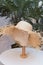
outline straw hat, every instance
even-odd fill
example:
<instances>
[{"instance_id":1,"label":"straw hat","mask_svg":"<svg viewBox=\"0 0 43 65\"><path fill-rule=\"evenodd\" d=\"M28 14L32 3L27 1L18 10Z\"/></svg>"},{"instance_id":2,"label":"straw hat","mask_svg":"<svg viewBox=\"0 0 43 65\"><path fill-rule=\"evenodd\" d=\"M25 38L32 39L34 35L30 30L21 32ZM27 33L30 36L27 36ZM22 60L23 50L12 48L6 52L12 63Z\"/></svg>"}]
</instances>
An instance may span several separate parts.
<instances>
[{"instance_id":1,"label":"straw hat","mask_svg":"<svg viewBox=\"0 0 43 65\"><path fill-rule=\"evenodd\" d=\"M21 41L22 43L19 44L23 46L32 46L32 47L37 47L40 46L41 43L40 37L39 36L37 32L34 32L32 31L32 25L29 23L25 21L21 21L15 26L17 29L23 30L21 31L22 36L20 37L22 41ZM22 31L25 31L22 33ZM19 32L18 34L20 34ZM21 37L22 37L22 38Z\"/></svg>"},{"instance_id":2,"label":"straw hat","mask_svg":"<svg viewBox=\"0 0 43 65\"><path fill-rule=\"evenodd\" d=\"M32 25L29 23L25 21L20 21L16 26L12 25L11 25L7 27L3 28L3 34L5 34L9 35L17 42L22 46L27 46L38 47L41 43L40 44L40 39L37 33L38 32L33 32L32 29Z\"/></svg>"}]
</instances>

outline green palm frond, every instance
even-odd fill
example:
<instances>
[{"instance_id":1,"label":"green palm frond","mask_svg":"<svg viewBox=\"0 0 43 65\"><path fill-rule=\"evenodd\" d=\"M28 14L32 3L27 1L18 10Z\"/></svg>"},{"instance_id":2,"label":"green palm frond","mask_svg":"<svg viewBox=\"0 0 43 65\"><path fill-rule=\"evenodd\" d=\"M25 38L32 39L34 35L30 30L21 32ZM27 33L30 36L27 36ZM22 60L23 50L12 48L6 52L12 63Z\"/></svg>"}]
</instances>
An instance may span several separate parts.
<instances>
[{"instance_id":1,"label":"green palm frond","mask_svg":"<svg viewBox=\"0 0 43 65\"><path fill-rule=\"evenodd\" d=\"M26 18L32 17L33 18L38 19L43 16L40 15L43 15L43 8L39 8L38 5L39 0L0 0L0 8L2 5L4 9L4 6L6 8L10 11L8 12L14 12L15 15L19 18L23 17ZM42 1L43 3L43 0Z\"/></svg>"}]
</instances>

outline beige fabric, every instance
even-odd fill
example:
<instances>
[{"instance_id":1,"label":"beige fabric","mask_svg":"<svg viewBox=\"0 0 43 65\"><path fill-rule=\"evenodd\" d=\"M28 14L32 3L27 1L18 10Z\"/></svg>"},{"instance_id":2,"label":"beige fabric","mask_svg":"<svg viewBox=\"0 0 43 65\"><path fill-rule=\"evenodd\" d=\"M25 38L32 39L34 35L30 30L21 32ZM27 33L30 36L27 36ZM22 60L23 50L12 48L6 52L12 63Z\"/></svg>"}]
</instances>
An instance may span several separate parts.
<instances>
[{"instance_id":1,"label":"beige fabric","mask_svg":"<svg viewBox=\"0 0 43 65\"><path fill-rule=\"evenodd\" d=\"M33 32L31 32L29 36L29 40L28 38L29 43L32 47L36 47L40 46L41 42L40 38L38 34L39 33Z\"/></svg>"},{"instance_id":2,"label":"beige fabric","mask_svg":"<svg viewBox=\"0 0 43 65\"><path fill-rule=\"evenodd\" d=\"M12 38L22 46L27 46L38 47L41 43L40 44L41 41L37 33L32 31L29 32L29 33L26 31L25 31L18 29L14 26L12 26L4 28L4 34L10 35Z\"/></svg>"},{"instance_id":3,"label":"beige fabric","mask_svg":"<svg viewBox=\"0 0 43 65\"><path fill-rule=\"evenodd\" d=\"M32 25L29 23L25 21L22 21L18 22L18 23L15 27L24 31L28 31L26 32L32 31Z\"/></svg>"},{"instance_id":4,"label":"beige fabric","mask_svg":"<svg viewBox=\"0 0 43 65\"><path fill-rule=\"evenodd\" d=\"M37 33L32 31L32 25L26 22L20 21L22 22L19 22L15 27L14 25L8 26L3 28L3 34L5 34L9 35L17 42L22 46L27 46L38 47L41 43L41 41ZM20 23L21 23L21 24L20 25Z\"/></svg>"},{"instance_id":5,"label":"beige fabric","mask_svg":"<svg viewBox=\"0 0 43 65\"><path fill-rule=\"evenodd\" d=\"M8 27L7 27L3 29L3 34L5 34L10 35L13 39L14 40L20 44L22 46L27 46L28 44L28 38L29 36L27 32L19 29L15 28L15 26L12 27L12 26Z\"/></svg>"}]
</instances>

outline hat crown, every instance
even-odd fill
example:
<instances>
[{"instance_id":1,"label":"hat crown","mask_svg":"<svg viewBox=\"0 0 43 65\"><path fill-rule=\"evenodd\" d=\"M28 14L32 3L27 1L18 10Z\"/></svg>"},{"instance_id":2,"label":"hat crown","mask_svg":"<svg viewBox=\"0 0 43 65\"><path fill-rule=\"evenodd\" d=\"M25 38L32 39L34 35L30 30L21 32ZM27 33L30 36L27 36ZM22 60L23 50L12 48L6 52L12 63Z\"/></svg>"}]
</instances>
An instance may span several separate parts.
<instances>
[{"instance_id":1,"label":"hat crown","mask_svg":"<svg viewBox=\"0 0 43 65\"><path fill-rule=\"evenodd\" d=\"M28 32L31 31L32 31L32 25L29 23L25 21L20 21L16 26L17 28Z\"/></svg>"}]
</instances>

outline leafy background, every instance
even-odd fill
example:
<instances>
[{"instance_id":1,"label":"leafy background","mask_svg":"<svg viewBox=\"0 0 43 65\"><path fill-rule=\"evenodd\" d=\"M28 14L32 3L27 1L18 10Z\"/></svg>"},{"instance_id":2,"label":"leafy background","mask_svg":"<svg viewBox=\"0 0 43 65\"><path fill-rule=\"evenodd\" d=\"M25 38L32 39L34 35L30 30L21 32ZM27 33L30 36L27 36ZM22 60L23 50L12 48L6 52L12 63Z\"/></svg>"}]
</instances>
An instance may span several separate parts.
<instances>
[{"instance_id":1,"label":"leafy background","mask_svg":"<svg viewBox=\"0 0 43 65\"><path fill-rule=\"evenodd\" d=\"M43 4L43 0L4 0L0 0L0 11L2 14L2 16L7 16L7 17L11 16L11 23L15 24L15 25L20 21L22 20L20 19L25 20L26 20L34 26L32 27L36 30L38 30L43 31L43 24L41 24L43 21ZM35 19L37 23L36 24L32 24L32 23L30 19L31 18ZM39 2L41 1L42 3L42 5L39 6ZM42 19L42 20L39 24L38 22L39 19Z\"/></svg>"}]
</instances>

